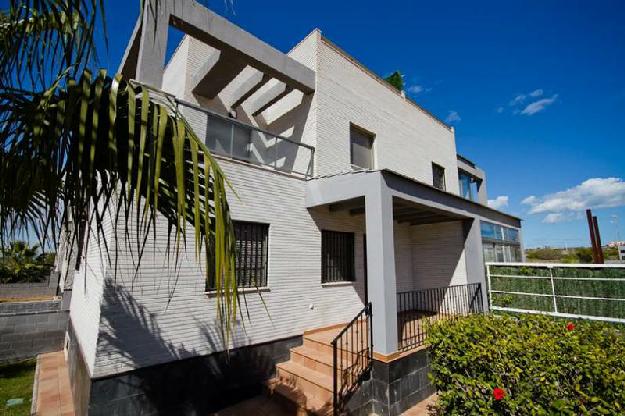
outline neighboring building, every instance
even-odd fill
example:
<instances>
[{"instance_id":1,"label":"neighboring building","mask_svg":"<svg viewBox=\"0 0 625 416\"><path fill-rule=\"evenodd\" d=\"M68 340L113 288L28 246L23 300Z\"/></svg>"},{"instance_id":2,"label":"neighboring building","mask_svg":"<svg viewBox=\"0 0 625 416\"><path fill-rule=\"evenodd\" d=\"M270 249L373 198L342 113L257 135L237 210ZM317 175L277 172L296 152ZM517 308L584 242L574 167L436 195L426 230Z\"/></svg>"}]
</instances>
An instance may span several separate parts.
<instances>
[{"instance_id":1,"label":"neighboring building","mask_svg":"<svg viewBox=\"0 0 625 416\"><path fill-rule=\"evenodd\" d=\"M304 332L348 322L370 301L373 309L371 318L375 366L389 366L402 359L402 378L390 388L397 391L408 382L421 388L409 396L382 399L371 396L359 406L392 413L403 410L430 393L423 366L399 351L409 349L401 315L411 309L404 299L432 293L442 294L435 304L455 311L480 310L486 307L483 249L488 260L520 260L520 219L487 207L485 173L456 152L454 129L415 104L315 30L286 54L282 53L192 1L162 1L155 27L154 14L146 11L131 40L120 69L123 74L171 93L197 134L205 139L237 193L228 197L239 246L238 275L244 311L227 346L216 318L216 301L190 246L175 269L163 255L168 229L164 220L159 224L154 241L147 242L140 269L135 273L134 252L118 252L114 271L95 241L88 244L74 278L67 352L78 414L188 414L212 410L249 391L273 374L276 363L289 359L289 350L305 342L291 353L292 362L279 364L279 376L290 375L307 397L313 389L321 402L327 402L328 379L332 381L331 347ZM163 70L168 23L194 36L186 35ZM306 356L313 342L322 358ZM320 370L302 369L318 358ZM462 293L450 307L451 294Z\"/></svg>"},{"instance_id":2,"label":"neighboring building","mask_svg":"<svg viewBox=\"0 0 625 416\"><path fill-rule=\"evenodd\" d=\"M619 260L624 261L625 261L625 245L620 245L617 247L619 258Z\"/></svg>"}]
</instances>

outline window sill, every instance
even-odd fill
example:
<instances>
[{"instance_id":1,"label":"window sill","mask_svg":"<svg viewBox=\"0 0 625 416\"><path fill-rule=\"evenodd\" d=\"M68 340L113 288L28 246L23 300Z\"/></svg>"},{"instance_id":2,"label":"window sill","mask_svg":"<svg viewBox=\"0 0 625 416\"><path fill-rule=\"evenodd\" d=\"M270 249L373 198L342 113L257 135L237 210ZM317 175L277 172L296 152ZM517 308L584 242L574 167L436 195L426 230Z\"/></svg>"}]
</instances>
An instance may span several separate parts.
<instances>
[{"instance_id":1,"label":"window sill","mask_svg":"<svg viewBox=\"0 0 625 416\"><path fill-rule=\"evenodd\" d=\"M267 286L263 286L265 287L259 287L239 288L238 291L239 294L244 294L262 292L269 292L272 290ZM209 291L205 291L204 294L209 297L213 297L217 296L217 291L213 290Z\"/></svg>"},{"instance_id":2,"label":"window sill","mask_svg":"<svg viewBox=\"0 0 625 416\"><path fill-rule=\"evenodd\" d=\"M337 282L330 282L322 283L321 286L324 287L351 286L355 285L355 281L339 281Z\"/></svg>"}]
</instances>

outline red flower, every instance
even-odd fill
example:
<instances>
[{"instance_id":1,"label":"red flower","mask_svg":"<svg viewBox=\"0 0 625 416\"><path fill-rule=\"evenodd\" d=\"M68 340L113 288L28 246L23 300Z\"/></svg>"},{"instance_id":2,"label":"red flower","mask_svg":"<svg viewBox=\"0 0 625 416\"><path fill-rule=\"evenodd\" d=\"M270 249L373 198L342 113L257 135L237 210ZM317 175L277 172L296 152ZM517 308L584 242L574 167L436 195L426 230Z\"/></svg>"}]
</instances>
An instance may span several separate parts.
<instances>
[{"instance_id":1,"label":"red flower","mask_svg":"<svg viewBox=\"0 0 625 416\"><path fill-rule=\"evenodd\" d=\"M493 395L494 399L498 401L502 400L505 396L506 394L505 390L502 389L498 387L493 389Z\"/></svg>"},{"instance_id":2,"label":"red flower","mask_svg":"<svg viewBox=\"0 0 625 416\"><path fill-rule=\"evenodd\" d=\"M575 324L574 324L571 322L569 322L566 327L567 330L569 331L573 331L575 328Z\"/></svg>"}]
</instances>

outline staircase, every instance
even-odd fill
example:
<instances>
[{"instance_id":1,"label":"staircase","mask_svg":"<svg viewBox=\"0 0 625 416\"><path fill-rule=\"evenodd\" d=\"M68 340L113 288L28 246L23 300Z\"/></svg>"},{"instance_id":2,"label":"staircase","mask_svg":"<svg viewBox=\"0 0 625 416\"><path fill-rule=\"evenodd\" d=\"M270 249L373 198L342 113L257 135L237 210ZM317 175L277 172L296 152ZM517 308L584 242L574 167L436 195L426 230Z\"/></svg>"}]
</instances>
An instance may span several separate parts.
<instances>
[{"instance_id":1,"label":"staircase","mask_svg":"<svg viewBox=\"0 0 625 416\"><path fill-rule=\"evenodd\" d=\"M371 303L369 303L347 324L341 324L305 332L303 336L303 345L290 349L290 360L276 365L276 377L269 382L269 391L274 397L283 399L283 403L290 405L297 415L333 415L342 414L346 400L357 390L364 375L370 370L372 361L371 318Z\"/></svg>"},{"instance_id":2,"label":"staircase","mask_svg":"<svg viewBox=\"0 0 625 416\"><path fill-rule=\"evenodd\" d=\"M294 410L298 416L302 415L332 415L333 387L333 351L331 343L334 338L342 329L344 325L334 326L305 332L303 336L303 345L290 349L290 361L277 364L276 369L276 377L269 382L269 390L272 395Z\"/></svg>"}]
</instances>

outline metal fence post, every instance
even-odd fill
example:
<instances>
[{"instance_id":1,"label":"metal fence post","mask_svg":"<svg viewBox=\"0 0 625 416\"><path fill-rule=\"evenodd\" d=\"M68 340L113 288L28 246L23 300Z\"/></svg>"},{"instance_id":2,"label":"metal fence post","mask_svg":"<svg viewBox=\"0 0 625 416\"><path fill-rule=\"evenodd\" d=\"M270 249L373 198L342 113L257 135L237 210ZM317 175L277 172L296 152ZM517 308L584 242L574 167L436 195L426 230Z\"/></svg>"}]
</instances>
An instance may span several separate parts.
<instances>
[{"instance_id":1,"label":"metal fence post","mask_svg":"<svg viewBox=\"0 0 625 416\"><path fill-rule=\"evenodd\" d=\"M486 264L487 274L487 281L488 287L486 295L487 295L489 304L489 311L492 311L493 303L491 289L492 291L491 276L490 269L491 265L490 264Z\"/></svg>"},{"instance_id":2,"label":"metal fence post","mask_svg":"<svg viewBox=\"0 0 625 416\"><path fill-rule=\"evenodd\" d=\"M557 302L555 290L555 288L553 276L553 271L552 267L549 267L548 269L550 273L550 279L552 291L553 301L554 313L558 313Z\"/></svg>"}]
</instances>

